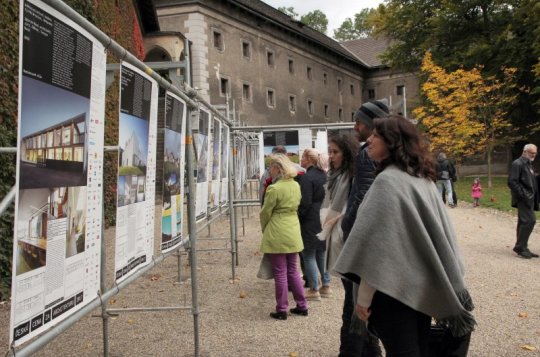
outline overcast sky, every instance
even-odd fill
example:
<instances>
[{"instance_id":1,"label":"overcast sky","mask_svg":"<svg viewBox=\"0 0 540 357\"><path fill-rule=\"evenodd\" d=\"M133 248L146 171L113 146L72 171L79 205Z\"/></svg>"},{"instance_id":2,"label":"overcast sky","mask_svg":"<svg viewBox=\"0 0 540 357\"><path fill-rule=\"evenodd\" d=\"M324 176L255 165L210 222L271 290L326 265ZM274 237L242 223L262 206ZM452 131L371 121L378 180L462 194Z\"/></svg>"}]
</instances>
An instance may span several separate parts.
<instances>
[{"instance_id":1,"label":"overcast sky","mask_svg":"<svg viewBox=\"0 0 540 357\"><path fill-rule=\"evenodd\" d=\"M332 38L335 29L339 28L345 19L349 17L353 19L355 14L360 12L364 8L374 8L378 6L378 4L383 3L383 0L337 0L333 1L325 0L261 0L264 2L276 8L281 7L293 7L295 12L301 16L315 10L321 10L327 17L329 21L327 35Z\"/></svg>"}]
</instances>

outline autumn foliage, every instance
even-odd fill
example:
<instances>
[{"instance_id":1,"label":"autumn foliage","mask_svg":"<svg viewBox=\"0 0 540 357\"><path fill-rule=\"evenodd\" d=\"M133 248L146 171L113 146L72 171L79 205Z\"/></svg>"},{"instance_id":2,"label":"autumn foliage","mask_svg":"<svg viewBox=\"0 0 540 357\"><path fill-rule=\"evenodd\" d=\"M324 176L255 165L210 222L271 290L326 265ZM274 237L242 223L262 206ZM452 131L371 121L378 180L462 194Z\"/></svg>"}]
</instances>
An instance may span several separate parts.
<instances>
[{"instance_id":1,"label":"autumn foliage","mask_svg":"<svg viewBox=\"0 0 540 357\"><path fill-rule=\"evenodd\" d=\"M421 89L424 99L424 104L413 111L415 115L421 125L425 127L433 150L441 150L449 153L457 159L474 154L486 154L488 167L488 174L490 182L491 154L495 146L516 141L519 137L508 116L508 109L516 102L518 91L514 80L516 68L501 68L499 76L491 75L483 75L481 66L476 66L469 71L462 68L452 72L448 72L433 62L431 53L427 52L424 57L421 69L424 79Z\"/></svg>"}]
</instances>

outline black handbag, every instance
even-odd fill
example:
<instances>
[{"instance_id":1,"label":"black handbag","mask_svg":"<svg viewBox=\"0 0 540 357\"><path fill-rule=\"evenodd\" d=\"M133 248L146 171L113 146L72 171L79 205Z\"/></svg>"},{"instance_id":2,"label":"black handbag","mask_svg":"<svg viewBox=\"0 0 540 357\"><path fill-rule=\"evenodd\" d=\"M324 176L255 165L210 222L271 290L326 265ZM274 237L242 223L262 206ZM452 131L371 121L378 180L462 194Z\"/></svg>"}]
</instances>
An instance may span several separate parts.
<instances>
[{"instance_id":1,"label":"black handbag","mask_svg":"<svg viewBox=\"0 0 540 357\"><path fill-rule=\"evenodd\" d=\"M471 332L461 337L454 337L451 333L448 327L436 323L431 325L429 336L429 350L428 357L466 357L468 352L471 336Z\"/></svg>"}]
</instances>

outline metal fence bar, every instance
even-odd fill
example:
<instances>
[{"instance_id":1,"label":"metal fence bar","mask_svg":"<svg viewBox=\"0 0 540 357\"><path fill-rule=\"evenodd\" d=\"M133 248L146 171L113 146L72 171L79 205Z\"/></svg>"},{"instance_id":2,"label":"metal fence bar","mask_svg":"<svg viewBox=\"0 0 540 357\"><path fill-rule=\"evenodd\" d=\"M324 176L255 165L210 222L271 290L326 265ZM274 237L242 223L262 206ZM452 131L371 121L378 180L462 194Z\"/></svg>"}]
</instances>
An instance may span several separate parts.
<instances>
[{"instance_id":1,"label":"metal fence bar","mask_svg":"<svg viewBox=\"0 0 540 357\"><path fill-rule=\"evenodd\" d=\"M15 197L16 193L16 186L12 186L10 190L2 200L0 203L0 216L4 214L4 213L8 208L11 204Z\"/></svg>"},{"instance_id":2,"label":"metal fence bar","mask_svg":"<svg viewBox=\"0 0 540 357\"><path fill-rule=\"evenodd\" d=\"M18 357L30 356L36 352L66 330L83 317L92 312L95 308L99 307L132 283L134 281L145 274L160 263L175 251L171 251L161 255L154 259L147 265L128 277L113 288L107 291L99 297L93 300L87 305L86 305L41 335L34 341L33 341L16 352L10 351L7 356Z\"/></svg>"},{"instance_id":3,"label":"metal fence bar","mask_svg":"<svg viewBox=\"0 0 540 357\"><path fill-rule=\"evenodd\" d=\"M151 307L135 308L113 309L106 309L107 313L113 313L134 312L139 312L160 311L167 311L186 310L190 310L193 308L190 306L172 306L170 307Z\"/></svg>"}]
</instances>

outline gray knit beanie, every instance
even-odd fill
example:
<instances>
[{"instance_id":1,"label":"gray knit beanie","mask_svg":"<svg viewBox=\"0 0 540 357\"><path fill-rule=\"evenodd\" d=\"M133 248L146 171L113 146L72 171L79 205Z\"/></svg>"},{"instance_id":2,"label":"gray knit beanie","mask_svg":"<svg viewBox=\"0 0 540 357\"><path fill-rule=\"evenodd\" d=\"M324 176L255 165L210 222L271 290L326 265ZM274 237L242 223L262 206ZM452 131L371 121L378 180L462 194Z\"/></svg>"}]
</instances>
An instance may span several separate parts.
<instances>
[{"instance_id":1,"label":"gray knit beanie","mask_svg":"<svg viewBox=\"0 0 540 357\"><path fill-rule=\"evenodd\" d=\"M373 128L373 118L386 117L389 113L386 98L381 100L377 100L364 103L356 112L354 116L354 121L360 121L367 125L369 128Z\"/></svg>"}]
</instances>

